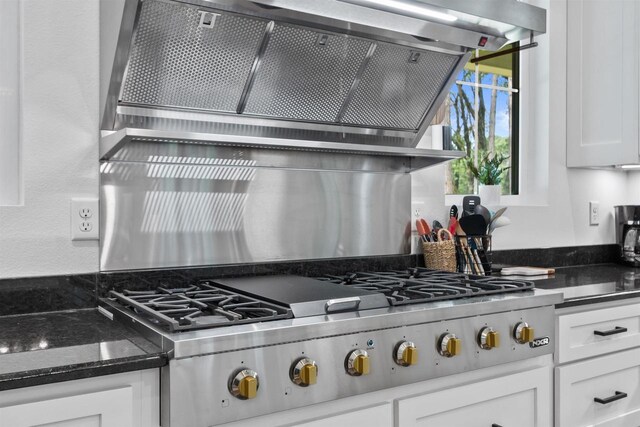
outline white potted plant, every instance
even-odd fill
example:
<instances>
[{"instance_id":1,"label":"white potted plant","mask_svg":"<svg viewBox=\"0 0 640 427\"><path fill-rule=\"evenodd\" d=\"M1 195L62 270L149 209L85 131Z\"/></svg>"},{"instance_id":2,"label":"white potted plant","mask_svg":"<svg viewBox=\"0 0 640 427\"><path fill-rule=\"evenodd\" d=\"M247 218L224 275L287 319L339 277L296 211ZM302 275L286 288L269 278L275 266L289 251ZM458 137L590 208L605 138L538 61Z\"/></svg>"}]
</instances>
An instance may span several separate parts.
<instances>
[{"instance_id":1,"label":"white potted plant","mask_svg":"<svg viewBox=\"0 0 640 427\"><path fill-rule=\"evenodd\" d=\"M488 153L479 159L477 168L472 159L468 159L468 165L469 169L479 183L478 193L484 206L500 206L501 183L506 171L511 167L509 166L503 166L508 157L500 154L491 155Z\"/></svg>"}]
</instances>

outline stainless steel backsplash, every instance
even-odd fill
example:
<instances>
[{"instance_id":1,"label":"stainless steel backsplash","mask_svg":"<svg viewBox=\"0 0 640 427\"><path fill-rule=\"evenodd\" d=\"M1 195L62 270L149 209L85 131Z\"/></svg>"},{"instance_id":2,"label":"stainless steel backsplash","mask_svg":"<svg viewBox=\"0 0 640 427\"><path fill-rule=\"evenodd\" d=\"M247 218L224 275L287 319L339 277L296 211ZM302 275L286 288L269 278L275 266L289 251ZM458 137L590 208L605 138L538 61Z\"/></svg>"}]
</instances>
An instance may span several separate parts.
<instances>
[{"instance_id":1,"label":"stainless steel backsplash","mask_svg":"<svg viewBox=\"0 0 640 427\"><path fill-rule=\"evenodd\" d=\"M105 271L345 257L410 253L410 205L411 177L405 171L402 159L393 161L372 156L334 156L324 153L280 153L276 150L253 150L193 145L154 145L135 143L115 161L103 163L101 169L101 270Z\"/></svg>"}]
</instances>

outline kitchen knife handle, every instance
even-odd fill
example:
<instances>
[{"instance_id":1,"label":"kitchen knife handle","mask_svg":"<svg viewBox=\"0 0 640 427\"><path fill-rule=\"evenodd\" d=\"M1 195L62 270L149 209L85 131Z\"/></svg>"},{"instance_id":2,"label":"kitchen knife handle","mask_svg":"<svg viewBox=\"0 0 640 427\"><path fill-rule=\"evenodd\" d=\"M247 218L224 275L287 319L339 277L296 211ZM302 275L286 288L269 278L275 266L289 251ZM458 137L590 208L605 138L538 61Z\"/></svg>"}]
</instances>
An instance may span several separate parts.
<instances>
[{"instance_id":1,"label":"kitchen knife handle","mask_svg":"<svg viewBox=\"0 0 640 427\"><path fill-rule=\"evenodd\" d=\"M357 309L359 306L361 301L360 297L356 296L357 297L350 297L335 299L328 300L325 305L325 312L327 313L346 310L349 309ZM337 305L338 307L333 308Z\"/></svg>"},{"instance_id":2,"label":"kitchen knife handle","mask_svg":"<svg viewBox=\"0 0 640 427\"><path fill-rule=\"evenodd\" d=\"M604 331L594 330L594 334L598 336L608 336L626 332L628 331L628 329L624 327L619 327L617 326L610 330Z\"/></svg>"},{"instance_id":3,"label":"kitchen knife handle","mask_svg":"<svg viewBox=\"0 0 640 427\"><path fill-rule=\"evenodd\" d=\"M614 395L603 399L601 398L594 398L594 402L602 404L608 404L613 402L628 397L627 393L621 392L616 390Z\"/></svg>"}]
</instances>

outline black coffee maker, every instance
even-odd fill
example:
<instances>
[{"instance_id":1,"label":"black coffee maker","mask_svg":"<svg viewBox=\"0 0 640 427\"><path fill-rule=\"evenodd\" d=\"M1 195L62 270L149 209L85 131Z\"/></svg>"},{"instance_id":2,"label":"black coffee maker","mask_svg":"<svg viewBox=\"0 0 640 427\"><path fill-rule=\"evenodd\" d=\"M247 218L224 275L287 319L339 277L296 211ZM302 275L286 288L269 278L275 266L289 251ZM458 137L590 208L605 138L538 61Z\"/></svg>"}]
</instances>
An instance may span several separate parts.
<instances>
[{"instance_id":1,"label":"black coffee maker","mask_svg":"<svg viewBox=\"0 0 640 427\"><path fill-rule=\"evenodd\" d=\"M632 265L636 267L640 267L640 206L636 205L625 205L623 206L615 206L616 241L620 248L622 261L626 264Z\"/></svg>"}]
</instances>

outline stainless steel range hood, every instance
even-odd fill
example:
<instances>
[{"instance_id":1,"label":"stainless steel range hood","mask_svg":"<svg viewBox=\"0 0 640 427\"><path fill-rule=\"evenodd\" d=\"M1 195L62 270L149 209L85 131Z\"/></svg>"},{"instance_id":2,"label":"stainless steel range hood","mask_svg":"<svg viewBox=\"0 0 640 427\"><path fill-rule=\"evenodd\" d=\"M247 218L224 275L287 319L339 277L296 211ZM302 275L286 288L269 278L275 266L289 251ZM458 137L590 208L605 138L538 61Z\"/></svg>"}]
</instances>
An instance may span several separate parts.
<instances>
[{"instance_id":1,"label":"stainless steel range hood","mask_svg":"<svg viewBox=\"0 0 640 427\"><path fill-rule=\"evenodd\" d=\"M496 50L507 42L545 32L546 11L514 0L395 0L391 1L373 0L105 0L101 1L102 134L100 154L102 160L115 159L119 151L131 141L164 144L190 143L284 150L289 150L404 158L407 171L463 156L461 152L414 149L474 47Z\"/></svg>"}]
</instances>

